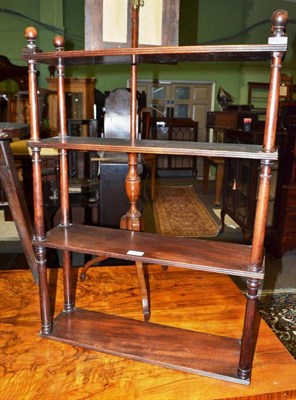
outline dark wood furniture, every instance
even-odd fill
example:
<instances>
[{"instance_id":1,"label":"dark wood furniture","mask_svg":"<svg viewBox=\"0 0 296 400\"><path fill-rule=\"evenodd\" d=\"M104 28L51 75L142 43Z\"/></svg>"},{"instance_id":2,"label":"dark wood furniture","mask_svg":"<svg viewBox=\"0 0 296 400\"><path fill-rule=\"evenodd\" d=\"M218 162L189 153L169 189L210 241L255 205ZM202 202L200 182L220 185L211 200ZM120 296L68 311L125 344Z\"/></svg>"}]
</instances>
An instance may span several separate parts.
<instances>
[{"instance_id":1,"label":"dark wood furniture","mask_svg":"<svg viewBox=\"0 0 296 400\"><path fill-rule=\"evenodd\" d=\"M222 112L207 112L207 135L209 140L209 128L215 129L214 130L215 141L224 141L224 131L230 129L243 129L244 125L244 118L251 118L257 117L248 107L242 106L237 106L237 109L229 109ZM221 200L223 184L225 164L225 159L220 157L204 157L203 162L203 192L208 194L208 186L210 165L215 166L216 170L215 199L213 205L219 207L221 204ZM245 109L242 112L241 108ZM263 143L261 142L257 143L258 144Z\"/></svg>"},{"instance_id":2,"label":"dark wood furniture","mask_svg":"<svg viewBox=\"0 0 296 400\"><path fill-rule=\"evenodd\" d=\"M36 283L38 279L37 263L32 244L33 231L31 221L21 186L18 180L17 172L10 146L10 140L16 137L18 138L26 134L28 130L28 126L24 124L4 123L0 123L0 178L2 187L5 192L7 201L17 229L20 239L28 264L30 267Z\"/></svg>"},{"instance_id":3,"label":"dark wood furniture","mask_svg":"<svg viewBox=\"0 0 296 400\"><path fill-rule=\"evenodd\" d=\"M286 129L287 135L286 151L280 162L282 161L280 186L278 192L278 196L279 200L276 209L277 228L270 239L272 249L275 256L281 257L285 252L296 248L296 101L290 101L288 102L280 102L280 109L279 118L282 126Z\"/></svg>"},{"instance_id":4,"label":"dark wood furniture","mask_svg":"<svg viewBox=\"0 0 296 400\"><path fill-rule=\"evenodd\" d=\"M151 118L151 127L152 139L156 140L197 142L198 138L198 123L189 118ZM196 173L196 158L189 156L167 155L159 155L157 158L157 169L178 170L191 170L194 176Z\"/></svg>"},{"instance_id":5,"label":"dark wood furniture","mask_svg":"<svg viewBox=\"0 0 296 400\"><path fill-rule=\"evenodd\" d=\"M65 105L68 119L78 120L85 119L94 119L94 93L96 78L75 78L69 77L64 79L65 101ZM57 95L51 95L48 99L48 118L51 130L56 133L59 125L58 116L58 102ZM51 91L57 91L57 87L58 81L57 77L47 78L48 88Z\"/></svg>"},{"instance_id":6,"label":"dark wood furniture","mask_svg":"<svg viewBox=\"0 0 296 400\"><path fill-rule=\"evenodd\" d=\"M247 244L252 239L253 235L259 183L260 167L259 162L255 160L239 159L241 160L227 159L225 162L223 200L221 214L222 232L224 228L224 218L227 213L242 229L244 240ZM266 245L276 230L280 221L277 216L277 211L280 206L280 190L285 169L284 162L285 164L287 135L285 131L280 132L278 131L276 137L276 145L278 149L279 159L272 167L271 188L269 198L269 203L266 226ZM224 139L225 143L257 144L261 143L263 139L263 131L255 131L245 132L237 130L224 130ZM271 246L268 247L272 250Z\"/></svg>"},{"instance_id":7,"label":"dark wood furniture","mask_svg":"<svg viewBox=\"0 0 296 400\"><path fill-rule=\"evenodd\" d=\"M271 190L269 200L269 206L267 218L266 237L265 243L272 256L281 257L288 250L296 248L296 223L294 210L295 198L295 120L296 111L295 101L279 101L279 113L276 140L276 145L279 155L278 162L272 166ZM255 160L239 159L220 159L225 165L224 178L223 201L221 216L222 222L222 232L224 228L224 218L227 213L241 228L245 242L250 242L253 236L254 223L256 210L260 168L259 162ZM223 112L214 112L208 113L208 126L219 131L219 139L226 143L258 144L262 143L264 131L264 124L261 118L265 118L265 112L255 110L246 114L252 120L250 131L245 132L243 122L246 112L228 110ZM210 163L205 157L205 164ZM216 193L217 199L220 195Z\"/></svg>"},{"instance_id":8,"label":"dark wood furniture","mask_svg":"<svg viewBox=\"0 0 296 400\"><path fill-rule=\"evenodd\" d=\"M25 32L28 43L22 57L28 61L31 105L31 138L29 145L32 149L35 209L35 231L34 244L38 261L41 315L41 336L90 349L97 350L180 370L200 374L247 385L250 379L256 340L256 301L261 280L264 276L263 253L266 220L269 198L271 166L278 156L275 147L276 126L281 64L287 48L287 38L284 34L288 15L282 10L273 13L273 33L267 45L235 45L137 48L137 28L139 8L137 2L132 6L133 38L132 48L121 48L85 51L63 51L64 41L62 37L55 37L54 42L56 52L40 53L36 47L37 30L28 27ZM266 126L263 145L251 145L149 140L137 140L136 98L137 86L137 63L144 62L210 61L213 60L266 61L271 64L271 87L268 101ZM89 309L75 308L75 298L71 282L71 251L135 261L138 270L144 315L148 308L144 282L143 262L194 270L248 277L247 298L242 336L238 337L237 332L230 338L151 323L146 323L101 313ZM242 158L260 160L261 170L253 241L252 246L181 238L139 232L141 225L141 215L136 205L140 190L140 180L136 168L138 153L165 154L170 155ZM131 139L115 139L68 137L66 125L64 87L64 71L67 64L103 63L131 63ZM126 188L130 207L120 224L125 230L71 224L69 216L68 173L67 155L69 150L116 152L128 153L129 168L126 180ZM57 65L60 123L59 136L40 141L37 113L36 96L37 91L36 68L38 61ZM56 148L60 151L61 223L47 233L44 228L40 160L40 152L43 147ZM46 265L46 248L60 249L63 255L64 285L64 309L54 320L51 311ZM147 338L153 345L147 348Z\"/></svg>"},{"instance_id":9,"label":"dark wood furniture","mask_svg":"<svg viewBox=\"0 0 296 400\"><path fill-rule=\"evenodd\" d=\"M252 105L257 108L266 108L266 103L268 95L269 87L269 83L267 82L248 82L248 104ZM289 99L288 100L293 100L293 97L295 97L296 89L296 85L292 83L292 88L290 88L289 95L288 94ZM287 101L286 95L285 97L280 100L282 100Z\"/></svg>"},{"instance_id":10,"label":"dark wood furniture","mask_svg":"<svg viewBox=\"0 0 296 400\"><path fill-rule=\"evenodd\" d=\"M92 159L97 156L97 152L74 151L70 151L68 155L69 191L70 210L72 221L79 223L86 223L92 225L99 225L99 208L100 204L99 199L100 184L98 174L98 162ZM53 227L54 223L57 219L56 215L59 209L60 190L58 179L44 179L44 187L45 197L44 201L47 213L48 226ZM94 119L67 119L67 130L72 137L98 137L98 121ZM57 155L51 157L51 161L56 162L56 167L55 176L59 172L59 161ZM47 156L47 163L50 159ZM42 155L43 160L46 158Z\"/></svg>"}]
</instances>

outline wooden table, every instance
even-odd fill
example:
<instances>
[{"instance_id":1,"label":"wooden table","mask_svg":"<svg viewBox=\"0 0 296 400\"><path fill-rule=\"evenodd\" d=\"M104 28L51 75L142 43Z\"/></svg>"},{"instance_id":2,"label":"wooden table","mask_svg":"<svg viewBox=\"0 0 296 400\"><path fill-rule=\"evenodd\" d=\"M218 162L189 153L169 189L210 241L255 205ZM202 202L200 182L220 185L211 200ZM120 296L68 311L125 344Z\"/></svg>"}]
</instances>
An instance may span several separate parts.
<instances>
[{"instance_id":1,"label":"wooden table","mask_svg":"<svg viewBox=\"0 0 296 400\"><path fill-rule=\"evenodd\" d=\"M0 297L0 322L1 326L0 345L1 349L0 370L0 396L1 400L62 399L79 399L84 398L103 399L196 400L219 399L291 399L296 397L296 363L281 343L263 321L261 321L252 375L251 386L246 386L168 369L80 348L42 338L38 335L40 328L38 293L38 287L34 284L29 271L0 271L0 291L6 295ZM244 297L228 276L169 267L165 272L158 266L148 266L152 316L150 321L189 329L236 337L240 335L243 319ZM132 265L128 267L100 267L89 270L86 280L82 282L78 281L76 287L77 306L141 320L142 316L141 302L136 271ZM58 269L50 269L48 273L50 284L51 297L58 311L63 305L62 271ZM79 276L80 269L74 269L74 279Z\"/></svg>"},{"instance_id":2,"label":"wooden table","mask_svg":"<svg viewBox=\"0 0 296 400\"><path fill-rule=\"evenodd\" d=\"M216 157L204 157L203 160L204 161L203 168L203 193L208 193L209 172L210 166L211 164L215 166L216 168L216 176L215 195L214 206L220 206L221 202L221 197L223 180L224 176L224 166L225 160L224 158Z\"/></svg>"}]
</instances>

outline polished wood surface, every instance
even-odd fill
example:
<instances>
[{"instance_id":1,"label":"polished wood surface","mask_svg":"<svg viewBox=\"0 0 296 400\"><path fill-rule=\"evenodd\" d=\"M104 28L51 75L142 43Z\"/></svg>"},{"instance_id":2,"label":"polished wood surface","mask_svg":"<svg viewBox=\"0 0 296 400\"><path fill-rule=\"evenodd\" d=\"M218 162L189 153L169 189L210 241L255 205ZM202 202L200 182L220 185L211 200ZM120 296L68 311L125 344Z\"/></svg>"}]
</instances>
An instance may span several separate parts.
<instances>
[{"instance_id":1,"label":"polished wood surface","mask_svg":"<svg viewBox=\"0 0 296 400\"><path fill-rule=\"evenodd\" d=\"M257 271L248 265L251 254L251 246L232 243L226 243L169 236L151 233L139 232L74 224L67 227L58 226L47 232L46 241L34 241L38 245L42 245L46 247L70 251L76 251L88 254L99 255L105 255L112 257L126 260L155 263L167 266L170 265L187 268L247 277L252 278L263 279L264 275L264 269Z\"/></svg>"},{"instance_id":2,"label":"polished wood surface","mask_svg":"<svg viewBox=\"0 0 296 400\"><path fill-rule=\"evenodd\" d=\"M38 286L34 285L30 272L24 271L0 271L0 291L6 295L0 297L0 316L1 325L0 396L2 400L58 399L63 398L71 400L84 398L117 399L164 399L200 400L215 399L291 399L296 397L296 363L265 323L261 320L252 375L252 384L247 386L227 382L130 360L90 350L86 350L39 337L39 323ZM243 309L245 305L245 298L228 276L173 268L164 271L158 266L148 266L151 308L151 322L219 335L226 335L235 339L239 338L243 322ZM76 290L77 306L86 308L91 311L99 311L142 321L141 297L135 267L105 267L91 268L84 283L78 280L80 269L74 269L74 282L77 278ZM48 274L52 304L56 315L63 307L62 270L50 269Z\"/></svg>"}]
</instances>

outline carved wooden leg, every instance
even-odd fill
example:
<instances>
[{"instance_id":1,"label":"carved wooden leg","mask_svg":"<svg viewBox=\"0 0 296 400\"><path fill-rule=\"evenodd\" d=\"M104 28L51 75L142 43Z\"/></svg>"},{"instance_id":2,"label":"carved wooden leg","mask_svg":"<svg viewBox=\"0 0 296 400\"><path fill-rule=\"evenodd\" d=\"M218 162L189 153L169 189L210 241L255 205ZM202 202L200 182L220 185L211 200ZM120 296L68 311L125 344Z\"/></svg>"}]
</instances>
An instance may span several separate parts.
<instances>
[{"instance_id":1,"label":"carved wooden leg","mask_svg":"<svg viewBox=\"0 0 296 400\"><path fill-rule=\"evenodd\" d=\"M146 284L144 271L142 262L136 262L136 267L138 278L141 293L142 301L143 313L145 322L148 322L150 318L150 312L148 296L147 288Z\"/></svg>"},{"instance_id":2,"label":"carved wooden leg","mask_svg":"<svg viewBox=\"0 0 296 400\"><path fill-rule=\"evenodd\" d=\"M250 379L251 372L256 342L256 338L254 334L255 329L256 311L256 306L258 295L258 290L260 286L260 281L257 279L248 279L247 284L247 302L246 306L243 333L241 341L241 351L240 356L239 367L237 373L239 378L246 380Z\"/></svg>"}]
</instances>

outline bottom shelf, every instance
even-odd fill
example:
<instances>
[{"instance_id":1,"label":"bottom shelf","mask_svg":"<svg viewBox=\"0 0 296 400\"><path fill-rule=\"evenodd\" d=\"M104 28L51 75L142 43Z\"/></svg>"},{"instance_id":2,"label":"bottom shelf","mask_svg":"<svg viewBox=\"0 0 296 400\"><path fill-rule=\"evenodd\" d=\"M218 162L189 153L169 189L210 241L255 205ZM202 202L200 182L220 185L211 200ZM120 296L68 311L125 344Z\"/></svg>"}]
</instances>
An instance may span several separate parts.
<instances>
[{"instance_id":1,"label":"bottom shelf","mask_svg":"<svg viewBox=\"0 0 296 400\"><path fill-rule=\"evenodd\" d=\"M236 339L213 335L151 323L80 309L76 309L70 313L61 313L55 318L52 332L44 337L80 347L165 367L237 383L248 385L250 381L237 378L237 372L240 350L240 341Z\"/></svg>"}]
</instances>

